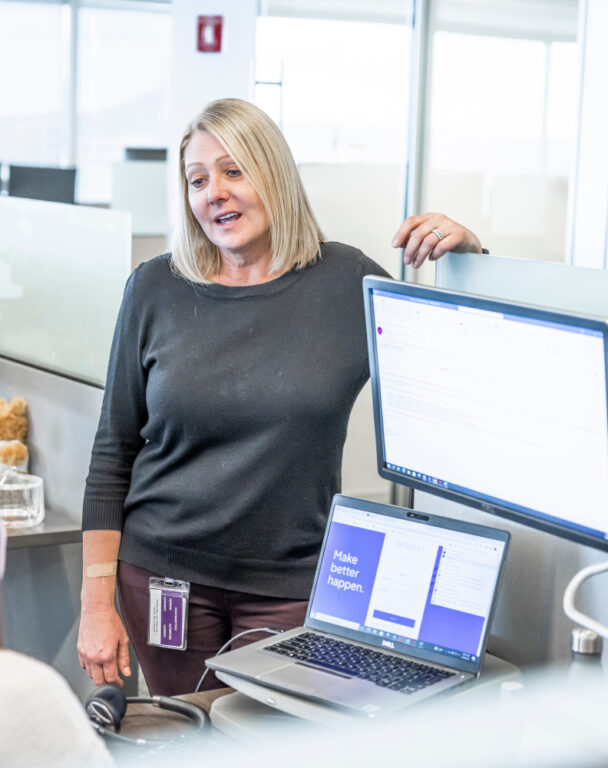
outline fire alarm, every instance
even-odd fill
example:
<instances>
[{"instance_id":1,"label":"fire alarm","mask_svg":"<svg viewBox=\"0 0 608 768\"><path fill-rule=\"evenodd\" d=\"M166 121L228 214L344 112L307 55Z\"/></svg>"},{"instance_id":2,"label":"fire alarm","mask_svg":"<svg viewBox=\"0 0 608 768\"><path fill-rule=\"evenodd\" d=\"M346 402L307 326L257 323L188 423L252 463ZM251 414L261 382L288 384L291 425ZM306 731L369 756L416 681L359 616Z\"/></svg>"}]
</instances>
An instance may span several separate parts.
<instances>
[{"instance_id":1,"label":"fire alarm","mask_svg":"<svg viewBox=\"0 0 608 768\"><path fill-rule=\"evenodd\" d=\"M211 16L203 15L199 15L197 23L197 50L200 52L221 52L222 40L223 17L218 15Z\"/></svg>"}]
</instances>

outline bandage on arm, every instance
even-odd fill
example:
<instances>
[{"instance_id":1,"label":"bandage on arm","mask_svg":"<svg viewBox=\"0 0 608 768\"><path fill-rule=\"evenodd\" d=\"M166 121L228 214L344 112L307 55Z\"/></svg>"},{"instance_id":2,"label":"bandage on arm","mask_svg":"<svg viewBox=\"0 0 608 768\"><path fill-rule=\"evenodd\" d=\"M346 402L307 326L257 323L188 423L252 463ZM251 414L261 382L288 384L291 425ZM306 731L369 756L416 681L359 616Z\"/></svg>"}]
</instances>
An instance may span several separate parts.
<instances>
[{"instance_id":1,"label":"bandage on arm","mask_svg":"<svg viewBox=\"0 0 608 768\"><path fill-rule=\"evenodd\" d=\"M81 596L83 607L90 605L114 605L114 597L116 581L116 566L121 537L120 531L112 530L92 530L83 532L83 579Z\"/></svg>"},{"instance_id":2,"label":"bandage on arm","mask_svg":"<svg viewBox=\"0 0 608 768\"><path fill-rule=\"evenodd\" d=\"M98 578L116 575L117 569L117 561L112 562L96 563L86 567L86 576L90 578Z\"/></svg>"}]
</instances>

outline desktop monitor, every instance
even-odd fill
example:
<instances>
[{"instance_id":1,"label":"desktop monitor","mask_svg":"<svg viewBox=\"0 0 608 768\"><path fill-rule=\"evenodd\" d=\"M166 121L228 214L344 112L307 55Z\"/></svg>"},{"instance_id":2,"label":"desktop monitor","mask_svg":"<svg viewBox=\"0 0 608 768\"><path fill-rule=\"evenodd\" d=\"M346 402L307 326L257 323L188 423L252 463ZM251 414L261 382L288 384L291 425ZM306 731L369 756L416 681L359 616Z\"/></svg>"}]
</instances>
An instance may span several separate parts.
<instances>
[{"instance_id":1,"label":"desktop monitor","mask_svg":"<svg viewBox=\"0 0 608 768\"><path fill-rule=\"evenodd\" d=\"M73 204L75 200L75 184L76 172L75 168L46 167L9 165L8 192L10 196Z\"/></svg>"},{"instance_id":2,"label":"desktop monitor","mask_svg":"<svg viewBox=\"0 0 608 768\"><path fill-rule=\"evenodd\" d=\"M603 320L368 276L363 283L376 434L378 467L381 477L608 551L608 481L607 324Z\"/></svg>"}]
</instances>

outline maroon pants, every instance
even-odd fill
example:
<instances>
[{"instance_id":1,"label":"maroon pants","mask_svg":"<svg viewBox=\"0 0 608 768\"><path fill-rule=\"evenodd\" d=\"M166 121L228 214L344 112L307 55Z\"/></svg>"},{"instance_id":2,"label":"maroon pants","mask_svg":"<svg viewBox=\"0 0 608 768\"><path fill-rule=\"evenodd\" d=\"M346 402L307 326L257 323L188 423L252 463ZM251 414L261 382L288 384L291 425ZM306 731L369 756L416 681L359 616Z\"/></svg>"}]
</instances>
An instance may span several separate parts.
<instances>
[{"instance_id":1,"label":"maroon pants","mask_svg":"<svg viewBox=\"0 0 608 768\"><path fill-rule=\"evenodd\" d=\"M214 655L228 640L244 630L266 627L285 630L303 624L307 607L307 601L279 599L199 585L191 583L188 614L187 647L185 651L148 646L149 578L159 574L119 561L117 579L119 603L127 631L142 670L151 695L178 695L194 691L206 667L204 661ZM268 633L251 633L233 642L232 649L266 637ZM209 671L200 690L225 686Z\"/></svg>"}]
</instances>

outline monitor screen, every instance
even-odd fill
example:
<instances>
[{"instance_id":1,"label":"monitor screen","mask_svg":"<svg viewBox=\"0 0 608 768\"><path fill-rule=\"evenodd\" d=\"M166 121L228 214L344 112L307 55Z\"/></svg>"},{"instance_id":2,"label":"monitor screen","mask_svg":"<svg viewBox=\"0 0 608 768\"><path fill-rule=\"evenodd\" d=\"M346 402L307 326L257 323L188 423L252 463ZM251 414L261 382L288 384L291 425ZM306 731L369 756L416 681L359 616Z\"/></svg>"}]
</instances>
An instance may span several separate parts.
<instances>
[{"instance_id":1,"label":"monitor screen","mask_svg":"<svg viewBox=\"0 0 608 768\"><path fill-rule=\"evenodd\" d=\"M76 170L72 168L9 165L8 192L10 196L73 204L75 200L75 188Z\"/></svg>"},{"instance_id":2,"label":"monitor screen","mask_svg":"<svg viewBox=\"0 0 608 768\"><path fill-rule=\"evenodd\" d=\"M378 278L364 278L364 290L379 472L382 477L585 543L608 551L608 429L606 357L607 326L604 321Z\"/></svg>"}]
</instances>

